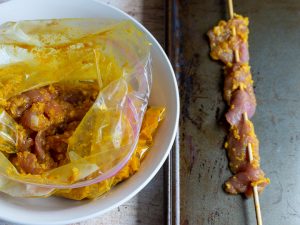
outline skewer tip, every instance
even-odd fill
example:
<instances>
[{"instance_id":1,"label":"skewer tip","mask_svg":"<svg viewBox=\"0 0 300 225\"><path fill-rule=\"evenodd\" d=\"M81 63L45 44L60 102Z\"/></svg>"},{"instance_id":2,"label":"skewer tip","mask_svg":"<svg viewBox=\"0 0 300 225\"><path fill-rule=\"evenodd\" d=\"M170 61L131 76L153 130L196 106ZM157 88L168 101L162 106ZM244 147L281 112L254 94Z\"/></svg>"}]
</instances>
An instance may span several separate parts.
<instances>
[{"instance_id":1,"label":"skewer tip","mask_svg":"<svg viewBox=\"0 0 300 225\"><path fill-rule=\"evenodd\" d=\"M229 14L231 19L232 17L233 19L234 14L233 5L233 1L232 0L228 0Z\"/></svg>"}]
</instances>

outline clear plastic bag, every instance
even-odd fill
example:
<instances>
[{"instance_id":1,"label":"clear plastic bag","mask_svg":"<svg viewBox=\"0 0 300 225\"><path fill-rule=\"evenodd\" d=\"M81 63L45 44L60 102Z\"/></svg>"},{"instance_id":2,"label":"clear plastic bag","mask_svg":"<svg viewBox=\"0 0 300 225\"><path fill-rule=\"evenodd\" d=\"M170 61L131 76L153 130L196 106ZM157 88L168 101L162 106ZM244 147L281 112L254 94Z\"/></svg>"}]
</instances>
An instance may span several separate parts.
<instances>
[{"instance_id":1,"label":"clear plastic bag","mask_svg":"<svg viewBox=\"0 0 300 225\"><path fill-rule=\"evenodd\" d=\"M133 154L130 159L127 163L117 174L110 178L100 182L83 187L70 189L58 189L52 194L59 196L75 200L89 199L93 199L97 198L110 190L112 187L134 175L140 169L140 165L145 156L149 150L153 143L153 139L157 129L160 123L164 118L165 114L165 109L161 107L151 107L147 109L145 114L140 132L138 143Z\"/></svg>"},{"instance_id":2,"label":"clear plastic bag","mask_svg":"<svg viewBox=\"0 0 300 225\"><path fill-rule=\"evenodd\" d=\"M135 25L128 21L118 22L93 19L63 19L59 20L27 21L6 23L0 26L0 106L4 108L9 98L32 89L59 82L64 82L97 80L100 90L97 99L78 126L69 141L68 151L69 163L39 175L25 174L20 174L9 160L9 155L17 151L17 140L22 128L2 110L0 120L0 172L1 176L0 191L16 196L47 196L56 188L76 188L94 184L111 177L119 171L129 160L136 146L144 113L147 107L151 86L150 45L145 36ZM6 186L10 186L13 181L18 185L20 191L10 192ZM33 185L35 191L29 191Z\"/></svg>"}]
</instances>

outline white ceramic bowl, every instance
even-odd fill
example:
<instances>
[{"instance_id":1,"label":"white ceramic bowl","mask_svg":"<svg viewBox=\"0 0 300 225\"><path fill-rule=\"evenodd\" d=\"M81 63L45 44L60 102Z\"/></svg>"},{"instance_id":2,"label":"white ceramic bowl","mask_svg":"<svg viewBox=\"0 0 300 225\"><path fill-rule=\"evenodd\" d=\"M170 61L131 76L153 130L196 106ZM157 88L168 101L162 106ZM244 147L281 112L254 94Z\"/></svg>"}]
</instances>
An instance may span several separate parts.
<instances>
[{"instance_id":1,"label":"white ceramic bowl","mask_svg":"<svg viewBox=\"0 0 300 225\"><path fill-rule=\"evenodd\" d=\"M118 185L102 197L94 201L79 201L79 202L52 197L47 199L19 199L0 194L0 219L20 224L66 224L83 220L97 216L123 203L131 198L135 195L151 180L161 167L169 153L174 140L179 117L179 100L176 79L170 63L162 48L155 39L143 26L130 16L120 10L95 0L13 0L0 5L0 22L36 19L65 18L87 18L91 17L100 18L109 18L121 20L126 19L132 20L139 27L144 31L153 45L152 51L153 65L153 85L150 103L151 105L164 106L167 108L166 118L160 127L156 136L154 146L150 149L149 153L143 162L140 171L125 182Z\"/></svg>"}]
</instances>

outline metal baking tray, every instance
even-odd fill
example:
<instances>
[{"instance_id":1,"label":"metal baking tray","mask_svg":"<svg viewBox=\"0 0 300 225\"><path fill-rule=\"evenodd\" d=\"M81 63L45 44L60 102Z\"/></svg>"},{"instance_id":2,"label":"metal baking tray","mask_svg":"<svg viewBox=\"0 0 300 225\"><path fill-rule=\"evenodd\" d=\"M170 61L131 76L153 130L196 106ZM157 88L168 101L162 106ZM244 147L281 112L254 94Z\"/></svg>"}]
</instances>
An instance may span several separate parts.
<instances>
[{"instance_id":1,"label":"metal baking tray","mask_svg":"<svg viewBox=\"0 0 300 225\"><path fill-rule=\"evenodd\" d=\"M245 199L241 196L232 196L225 193L222 188L222 184L231 174L228 168L226 153L223 148L223 144L226 133L226 123L224 119L225 104L222 98L222 88L223 84L222 65L210 60L208 41L205 33L217 24L219 20L228 18L226 0L200 0L178 1L174 0L168 2L172 4L173 15L173 30L169 30L171 38L167 46L172 46L171 57L177 73L180 90L181 104L181 117L179 127L179 144L177 152L180 148L180 224L185 225L228 225L255 224L255 213L252 199ZM253 120L256 132L260 140L260 151L262 167L267 175L271 179L271 183L260 196L262 213L264 224L280 225L284 224L295 225L300 224L300 118L299 114L300 110L300 0L267 0L263 1L255 0L248 1L242 0L234 0L234 7L236 12L249 17L250 21L250 62L252 70L258 104L257 110Z\"/></svg>"}]
</instances>

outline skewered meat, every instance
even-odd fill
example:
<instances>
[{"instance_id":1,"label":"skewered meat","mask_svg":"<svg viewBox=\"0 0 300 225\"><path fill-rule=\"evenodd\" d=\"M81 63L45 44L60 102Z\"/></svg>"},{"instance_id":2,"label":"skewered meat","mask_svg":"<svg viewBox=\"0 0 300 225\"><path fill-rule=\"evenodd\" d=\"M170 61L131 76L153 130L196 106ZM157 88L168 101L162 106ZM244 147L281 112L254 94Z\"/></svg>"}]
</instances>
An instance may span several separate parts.
<instances>
[{"instance_id":1,"label":"skewered meat","mask_svg":"<svg viewBox=\"0 0 300 225\"><path fill-rule=\"evenodd\" d=\"M225 147L227 151L229 159L229 165L232 172L235 173L242 171L249 161L249 158L246 149L249 142L252 146L253 156L253 163L255 162L258 166L260 160L258 152L259 151L258 147L259 143L257 138L254 132L254 128L252 122L248 120L242 119L240 123L236 127L235 125L230 128L230 131L227 137L227 142L225 143Z\"/></svg>"},{"instance_id":2,"label":"skewered meat","mask_svg":"<svg viewBox=\"0 0 300 225\"><path fill-rule=\"evenodd\" d=\"M230 107L228 111L225 116L229 124L234 125L238 124L241 120L243 115L243 113L248 113L247 114L250 120L251 119L255 112L256 107L256 103L254 95L253 89L254 88L250 87L246 89L239 89L233 92L233 94L230 100Z\"/></svg>"},{"instance_id":3,"label":"skewered meat","mask_svg":"<svg viewBox=\"0 0 300 225\"><path fill-rule=\"evenodd\" d=\"M233 18L228 21L220 21L218 25L208 32L208 36L210 40L211 53L210 54L213 59L222 61L226 66L232 66L234 59L234 50L237 49L239 53L240 59L240 63L248 63L249 59L248 44L248 32L249 34L248 26L249 22L247 18L237 15ZM234 27L237 35L233 35L232 31Z\"/></svg>"},{"instance_id":4,"label":"skewered meat","mask_svg":"<svg viewBox=\"0 0 300 225\"><path fill-rule=\"evenodd\" d=\"M248 35L249 32L248 27L249 22L248 19L236 14L233 18L228 21L220 21L218 25L208 32L208 36L210 40L211 53L210 54L213 59L222 61L225 65L224 98L229 105L229 109L225 116L231 127L225 145L229 160L229 166L231 170L235 175L230 178L225 184L225 190L229 193L234 194L243 193L247 196L252 195L252 186L257 186L259 191L262 191L269 181L260 167L259 148L259 143L254 130L252 122L248 120L254 115L256 108L256 99L254 94L252 77L249 66ZM247 149L249 144L251 144L253 159L250 163Z\"/></svg>"},{"instance_id":5,"label":"skewered meat","mask_svg":"<svg viewBox=\"0 0 300 225\"><path fill-rule=\"evenodd\" d=\"M235 194L244 193L246 196L250 196L254 193L252 193L252 189L253 185L258 187L258 191L262 191L263 189L269 182L268 178L265 178L265 175L263 171L258 167L254 167L252 164L248 163L244 170L231 177L225 184L225 189L228 193Z\"/></svg>"},{"instance_id":6,"label":"skewered meat","mask_svg":"<svg viewBox=\"0 0 300 225\"><path fill-rule=\"evenodd\" d=\"M230 100L234 91L238 89L244 89L252 87L253 83L252 76L248 64L235 64L231 67L226 67L224 71L225 72L224 89L224 98L230 106Z\"/></svg>"}]
</instances>

